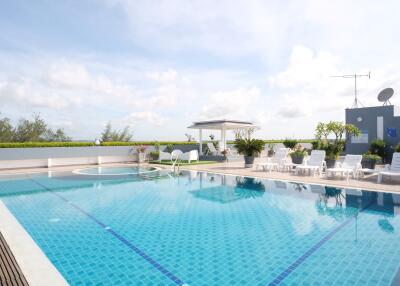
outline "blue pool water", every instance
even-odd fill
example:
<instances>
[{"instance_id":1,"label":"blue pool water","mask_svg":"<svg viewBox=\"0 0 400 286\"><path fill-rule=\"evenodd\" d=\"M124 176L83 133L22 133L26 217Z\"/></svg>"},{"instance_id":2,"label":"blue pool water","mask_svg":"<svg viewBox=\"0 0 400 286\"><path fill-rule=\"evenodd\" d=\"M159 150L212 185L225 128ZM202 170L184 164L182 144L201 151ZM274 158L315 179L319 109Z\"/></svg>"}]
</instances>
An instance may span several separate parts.
<instances>
[{"instance_id":1,"label":"blue pool water","mask_svg":"<svg viewBox=\"0 0 400 286\"><path fill-rule=\"evenodd\" d=\"M153 172L144 176L93 177L64 172L21 176L17 178L0 178L0 198L71 285L312 285L399 285L400 277L400 195L365 191L339 189L330 187L193 172L184 172L179 176L170 176L164 173Z\"/></svg>"}]
</instances>

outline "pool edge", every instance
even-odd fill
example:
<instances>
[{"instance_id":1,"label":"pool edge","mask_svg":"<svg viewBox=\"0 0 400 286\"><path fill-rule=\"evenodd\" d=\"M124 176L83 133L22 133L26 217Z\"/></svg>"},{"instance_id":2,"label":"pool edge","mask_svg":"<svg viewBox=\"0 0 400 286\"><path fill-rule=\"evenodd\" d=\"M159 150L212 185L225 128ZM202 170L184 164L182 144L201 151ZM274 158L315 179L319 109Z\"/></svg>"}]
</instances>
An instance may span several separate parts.
<instances>
[{"instance_id":1,"label":"pool edge","mask_svg":"<svg viewBox=\"0 0 400 286\"><path fill-rule=\"evenodd\" d=\"M0 198L0 231L8 245L28 283L30 286L53 285L69 285L65 279L57 269L50 261L44 253L13 215Z\"/></svg>"}]
</instances>

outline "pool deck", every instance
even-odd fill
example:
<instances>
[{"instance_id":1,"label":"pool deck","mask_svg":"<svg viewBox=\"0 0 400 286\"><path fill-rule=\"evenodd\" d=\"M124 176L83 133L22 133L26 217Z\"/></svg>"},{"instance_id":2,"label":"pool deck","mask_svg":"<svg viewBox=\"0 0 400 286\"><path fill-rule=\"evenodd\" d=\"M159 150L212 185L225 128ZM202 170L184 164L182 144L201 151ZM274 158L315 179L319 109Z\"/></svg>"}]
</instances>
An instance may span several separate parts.
<instances>
[{"instance_id":1,"label":"pool deck","mask_svg":"<svg viewBox=\"0 0 400 286\"><path fill-rule=\"evenodd\" d=\"M0 285L8 286L15 285L21 286L25 286L29 285L18 264L17 264L16 260L4 238L0 232Z\"/></svg>"}]
</instances>

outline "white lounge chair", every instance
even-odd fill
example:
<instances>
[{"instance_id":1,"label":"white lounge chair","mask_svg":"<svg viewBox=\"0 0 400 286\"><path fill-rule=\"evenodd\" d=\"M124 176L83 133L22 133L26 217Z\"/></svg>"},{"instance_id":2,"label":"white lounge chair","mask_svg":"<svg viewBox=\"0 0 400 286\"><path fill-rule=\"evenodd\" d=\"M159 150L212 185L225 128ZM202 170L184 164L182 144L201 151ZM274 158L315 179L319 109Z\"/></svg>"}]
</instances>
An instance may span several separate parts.
<instances>
[{"instance_id":1,"label":"white lounge chair","mask_svg":"<svg viewBox=\"0 0 400 286\"><path fill-rule=\"evenodd\" d=\"M383 176L400 176L400 152L395 152L393 155L391 165L385 165L385 170L378 173L378 183L381 183L382 181Z\"/></svg>"},{"instance_id":2,"label":"white lounge chair","mask_svg":"<svg viewBox=\"0 0 400 286\"><path fill-rule=\"evenodd\" d=\"M210 155L209 154L213 155L217 155L219 152L215 147L213 143L212 142L208 142L207 145L207 151L206 155Z\"/></svg>"},{"instance_id":3,"label":"white lounge chair","mask_svg":"<svg viewBox=\"0 0 400 286\"><path fill-rule=\"evenodd\" d=\"M278 150L277 150L273 156L269 158L267 162L260 163L256 164L256 169L262 168L263 170L272 171L272 169L279 171L285 163L286 162L289 150L288 148L283 148Z\"/></svg>"},{"instance_id":4,"label":"white lounge chair","mask_svg":"<svg viewBox=\"0 0 400 286\"><path fill-rule=\"evenodd\" d=\"M159 156L158 161L161 162L163 160L170 160L171 158L171 153L167 152L159 151Z\"/></svg>"},{"instance_id":5,"label":"white lounge chair","mask_svg":"<svg viewBox=\"0 0 400 286\"><path fill-rule=\"evenodd\" d=\"M312 150L311 153L310 157L306 160L304 160L303 164L296 167L295 172L297 176L300 172L303 173L309 172L309 174L315 175L316 171L320 176L324 168L326 168L326 164L325 160L326 152L323 150Z\"/></svg>"},{"instance_id":6,"label":"white lounge chair","mask_svg":"<svg viewBox=\"0 0 400 286\"><path fill-rule=\"evenodd\" d=\"M199 154L197 150L191 150L191 151L183 153L180 157L181 160L186 160L189 164L192 161L198 161L199 159Z\"/></svg>"},{"instance_id":7,"label":"white lounge chair","mask_svg":"<svg viewBox=\"0 0 400 286\"><path fill-rule=\"evenodd\" d=\"M332 175L334 176L338 173L342 175L343 177L345 174L347 181L349 178L350 174L352 174L354 179L358 178L359 170L362 168L361 163L362 159L362 155L346 155L344 160L343 163L337 162L335 167L334 168L330 168L326 170L326 174L328 177L330 173Z\"/></svg>"}]
</instances>

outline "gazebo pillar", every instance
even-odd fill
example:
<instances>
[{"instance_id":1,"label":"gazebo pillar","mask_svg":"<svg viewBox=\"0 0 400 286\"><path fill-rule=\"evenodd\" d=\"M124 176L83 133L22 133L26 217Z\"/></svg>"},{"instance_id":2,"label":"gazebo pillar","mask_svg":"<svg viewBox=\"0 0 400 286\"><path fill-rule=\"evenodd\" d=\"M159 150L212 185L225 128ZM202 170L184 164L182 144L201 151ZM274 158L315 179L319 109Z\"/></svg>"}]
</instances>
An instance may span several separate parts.
<instances>
[{"instance_id":1,"label":"gazebo pillar","mask_svg":"<svg viewBox=\"0 0 400 286\"><path fill-rule=\"evenodd\" d=\"M199 154L202 155L203 155L202 146L202 129L199 129Z\"/></svg>"},{"instance_id":2,"label":"gazebo pillar","mask_svg":"<svg viewBox=\"0 0 400 286\"><path fill-rule=\"evenodd\" d=\"M223 146L220 146L220 150L222 151L226 149L226 131L225 129L221 129L221 145Z\"/></svg>"}]
</instances>

